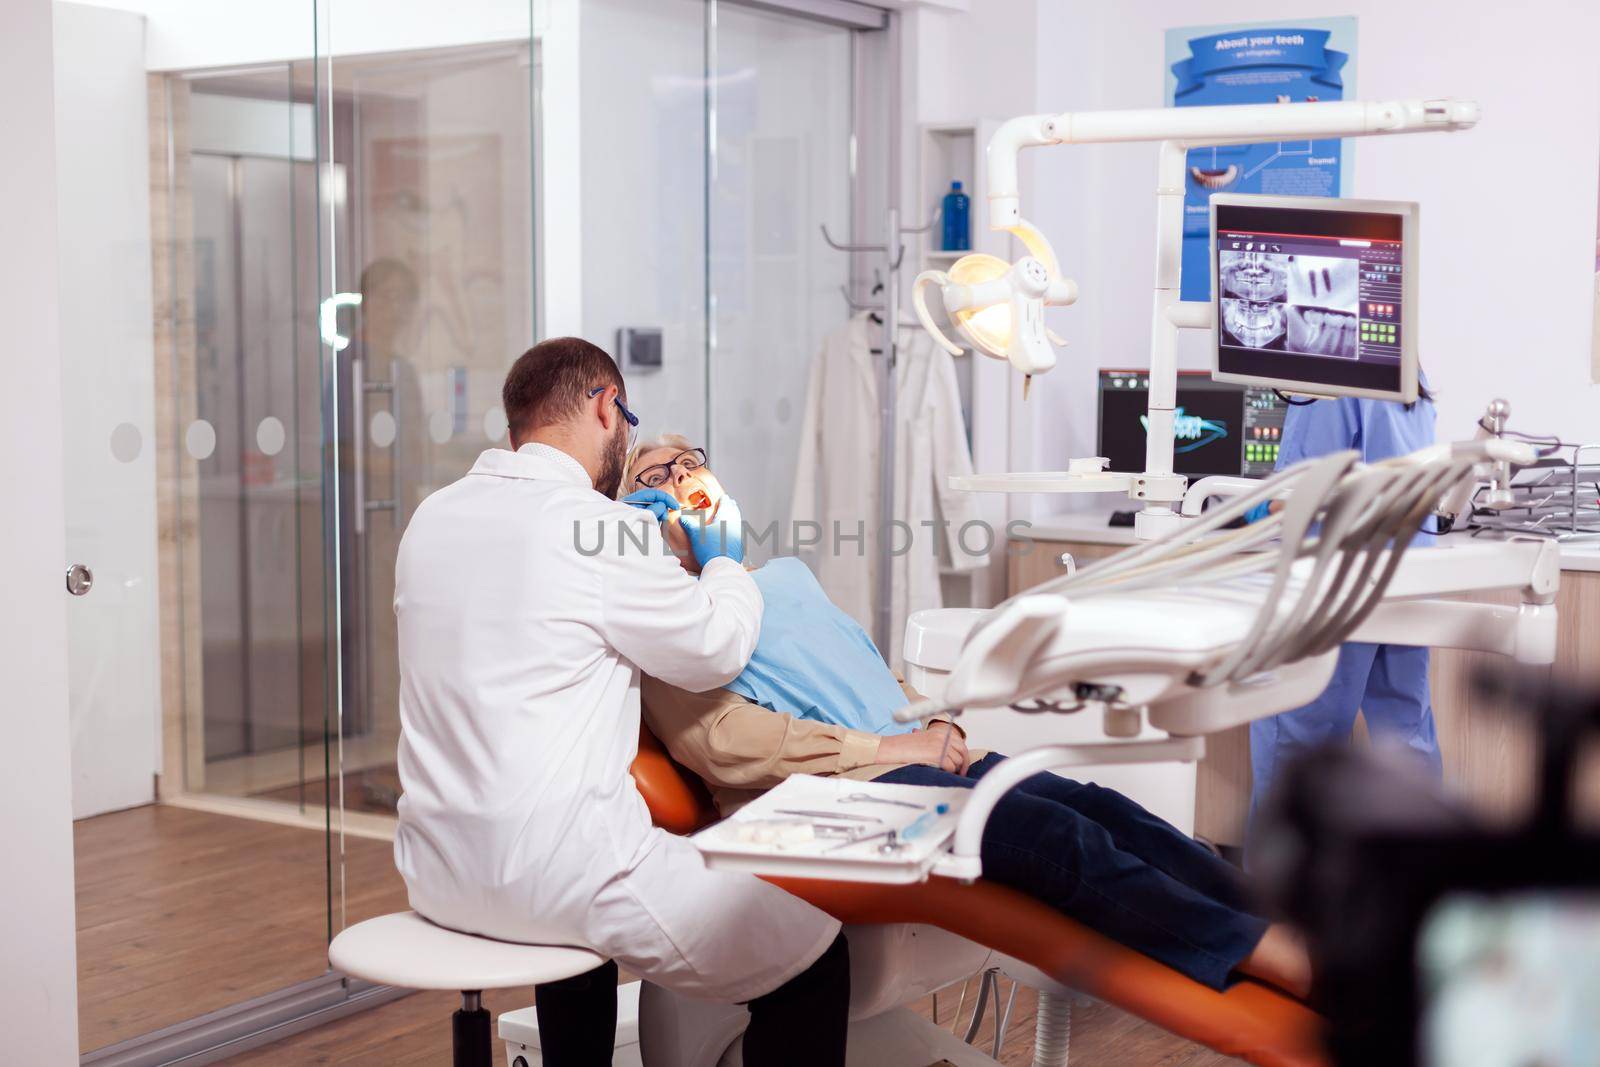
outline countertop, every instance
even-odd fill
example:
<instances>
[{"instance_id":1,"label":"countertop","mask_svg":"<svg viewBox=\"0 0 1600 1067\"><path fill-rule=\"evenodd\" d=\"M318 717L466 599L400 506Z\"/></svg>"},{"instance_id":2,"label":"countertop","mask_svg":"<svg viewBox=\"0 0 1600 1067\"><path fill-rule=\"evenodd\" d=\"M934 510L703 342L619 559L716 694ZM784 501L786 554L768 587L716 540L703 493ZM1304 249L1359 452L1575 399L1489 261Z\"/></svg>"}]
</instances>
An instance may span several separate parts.
<instances>
[{"instance_id":1,"label":"countertop","mask_svg":"<svg viewBox=\"0 0 1600 1067\"><path fill-rule=\"evenodd\" d=\"M1136 541L1132 526L1112 527L1107 524L1112 511L1139 507L1137 503L1119 497L1115 503L1090 511L1053 515L1034 521L1027 531L1027 536L1036 541L1055 541L1112 545L1133 545ZM1600 572L1600 543L1580 543L1561 546L1561 565L1563 570ZM1442 547L1473 541L1483 541L1482 537L1474 539L1463 533L1443 536L1438 544Z\"/></svg>"}]
</instances>

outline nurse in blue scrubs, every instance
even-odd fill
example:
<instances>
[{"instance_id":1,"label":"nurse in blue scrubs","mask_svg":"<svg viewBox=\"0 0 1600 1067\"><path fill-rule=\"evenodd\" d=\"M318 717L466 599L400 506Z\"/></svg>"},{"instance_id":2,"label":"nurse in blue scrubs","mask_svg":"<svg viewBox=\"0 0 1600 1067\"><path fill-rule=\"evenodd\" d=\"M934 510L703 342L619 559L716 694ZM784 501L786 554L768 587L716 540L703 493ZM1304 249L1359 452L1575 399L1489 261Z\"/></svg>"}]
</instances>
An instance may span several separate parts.
<instances>
[{"instance_id":1,"label":"nurse in blue scrubs","mask_svg":"<svg viewBox=\"0 0 1600 1067\"><path fill-rule=\"evenodd\" d=\"M1250 723L1252 781L1251 820L1279 772L1295 755L1317 745L1349 739L1359 710L1375 743L1407 746L1436 778L1443 774L1430 697L1428 648L1353 642L1343 645L1330 685L1316 700L1301 708ZM1305 459L1355 449L1368 464L1415 451L1434 443L1436 410L1424 380L1418 401L1412 404L1359 398L1326 399L1293 404L1286 415L1277 467L1282 470ZM1433 536L1423 532L1413 542L1414 547L1432 544Z\"/></svg>"}]
</instances>

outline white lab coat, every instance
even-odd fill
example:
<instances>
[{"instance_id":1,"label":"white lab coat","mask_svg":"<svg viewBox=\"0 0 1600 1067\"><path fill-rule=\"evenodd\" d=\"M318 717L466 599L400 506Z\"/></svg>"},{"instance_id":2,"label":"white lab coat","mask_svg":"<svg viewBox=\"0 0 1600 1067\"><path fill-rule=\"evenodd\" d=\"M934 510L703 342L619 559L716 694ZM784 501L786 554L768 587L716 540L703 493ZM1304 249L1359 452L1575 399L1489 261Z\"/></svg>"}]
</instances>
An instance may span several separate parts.
<instances>
[{"instance_id":1,"label":"white lab coat","mask_svg":"<svg viewBox=\"0 0 1600 1067\"><path fill-rule=\"evenodd\" d=\"M830 599L872 634L876 587L880 425L876 359L870 350L882 343L882 328L862 312L827 338L812 367L791 508L798 536L807 535L800 522L819 523L823 539L807 556ZM902 331L899 347L894 485L895 517L908 528L892 532L891 546L903 547L909 532L911 549L893 558L890 664L900 664L905 620L911 612L942 606L940 567L968 571L987 562L987 552L969 553L959 535L964 523L982 521L975 495L950 489L949 476L973 473L953 359L922 331ZM966 544L983 550L988 539L975 529L967 534ZM862 541L851 540L861 524L867 535ZM835 523L844 533L835 545Z\"/></svg>"},{"instance_id":2,"label":"white lab coat","mask_svg":"<svg viewBox=\"0 0 1600 1067\"><path fill-rule=\"evenodd\" d=\"M740 1001L771 991L810 965L830 944L840 924L808 904L751 876L708 870L690 844L656 829L629 774L640 730L639 670L691 691L720 687L743 670L758 637L762 603L754 581L732 560L712 560L698 581L682 570L649 514L600 496L577 461L549 446L526 444L521 452L486 450L467 476L433 494L416 509L398 551L395 600L401 677L399 767L403 787L394 855L415 911L444 926L512 941L584 945L618 961L622 967L692 996Z\"/></svg>"}]
</instances>

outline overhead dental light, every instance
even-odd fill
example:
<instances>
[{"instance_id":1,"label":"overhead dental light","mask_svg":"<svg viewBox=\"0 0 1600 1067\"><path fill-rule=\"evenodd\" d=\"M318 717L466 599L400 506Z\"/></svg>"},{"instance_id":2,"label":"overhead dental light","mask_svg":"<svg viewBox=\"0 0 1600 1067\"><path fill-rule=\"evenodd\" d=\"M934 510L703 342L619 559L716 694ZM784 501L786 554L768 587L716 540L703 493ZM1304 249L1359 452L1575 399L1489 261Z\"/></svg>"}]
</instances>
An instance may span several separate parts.
<instances>
[{"instance_id":1,"label":"overhead dental light","mask_svg":"<svg viewBox=\"0 0 1600 1067\"><path fill-rule=\"evenodd\" d=\"M1032 375L1050 370L1057 360L1053 347L1066 343L1044 325L1043 307L1071 305L1077 297L1077 284L1061 276L1053 251L1043 236L1020 219L1018 225L1008 228L1026 243L1030 253L1013 264L984 253L969 254L956 261L947 272L933 270L920 273L913 285L913 306L922 325L937 342L955 356L963 350L935 322L928 308L926 292L929 285L938 285L945 311L960 337L985 354L1008 361L1025 375L1024 395Z\"/></svg>"},{"instance_id":2,"label":"overhead dental light","mask_svg":"<svg viewBox=\"0 0 1600 1067\"><path fill-rule=\"evenodd\" d=\"M1109 471L1105 457L1068 458L1065 470L955 475L948 480L952 489L988 492L1123 492L1143 505L1135 520L1135 536L1143 541L1164 536L1182 526L1176 506L1187 490L1187 478L1174 470L1177 417L1178 339L1180 330L1225 331L1227 310L1213 301L1183 301L1180 288L1187 184L1202 177L1189 172L1190 149L1257 143L1294 143L1335 138L1465 130L1477 123L1480 109L1473 101L1440 98L1381 101L1322 101L1023 115L1001 122L989 139L984 162L984 197L988 230L1011 233L1025 245L1028 254L1012 265L989 255L968 255L956 261L947 272L927 271L916 277L911 299L921 324L940 345L955 354L962 351L951 334L933 321L926 289L937 284L955 334L973 348L1009 362L1030 378L1055 366L1054 337L1044 325L1044 308L1074 303L1078 287L1062 274L1048 241L1022 215L1018 160L1023 149L1066 144L1158 142L1155 194L1156 245L1148 373L1147 429L1144 471ZM1262 310L1269 327L1290 311ZM1342 384L1333 390L1340 395L1366 395ZM1231 179L1226 170L1203 176L1221 182ZM1313 314L1304 316L1301 325L1316 325ZM1398 340L1415 334L1384 332Z\"/></svg>"}]
</instances>

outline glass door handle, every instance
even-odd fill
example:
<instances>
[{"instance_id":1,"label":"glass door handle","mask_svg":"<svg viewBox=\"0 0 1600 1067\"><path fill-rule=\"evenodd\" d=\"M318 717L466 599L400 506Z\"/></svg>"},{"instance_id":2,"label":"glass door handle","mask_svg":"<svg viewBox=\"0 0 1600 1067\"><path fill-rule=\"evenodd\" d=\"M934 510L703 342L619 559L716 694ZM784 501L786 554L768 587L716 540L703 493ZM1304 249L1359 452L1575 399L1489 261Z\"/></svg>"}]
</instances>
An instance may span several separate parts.
<instances>
[{"instance_id":1,"label":"glass door handle","mask_svg":"<svg viewBox=\"0 0 1600 1067\"><path fill-rule=\"evenodd\" d=\"M366 381L362 387L365 393L389 398L389 410L394 430L394 440L389 443L390 453L390 482L388 499L365 501L365 510L369 512L386 511L390 513L392 527L399 528L401 412L399 391L396 387L394 379L397 374L397 361L391 364L391 381Z\"/></svg>"},{"instance_id":2,"label":"glass door handle","mask_svg":"<svg viewBox=\"0 0 1600 1067\"><path fill-rule=\"evenodd\" d=\"M93 573L89 567L80 563L74 563L67 569L65 580L67 591L74 596L82 596L86 594L92 589L94 580Z\"/></svg>"},{"instance_id":3,"label":"glass door handle","mask_svg":"<svg viewBox=\"0 0 1600 1067\"><path fill-rule=\"evenodd\" d=\"M352 425L349 437L352 452L354 512L353 517L355 533L361 536L365 531L367 505L365 490L365 448L367 431L365 415L364 359L352 358L350 368Z\"/></svg>"},{"instance_id":4,"label":"glass door handle","mask_svg":"<svg viewBox=\"0 0 1600 1067\"><path fill-rule=\"evenodd\" d=\"M368 443L368 432L365 397L369 394L391 394L391 411L397 394L390 383L366 381L364 359L356 358L351 361L352 401L352 415L351 440L355 506L354 511L355 533L364 534L366 530L366 517L369 512L389 511L393 517L398 510L398 455L391 455L391 476L390 499L367 499L367 474L366 451ZM396 418L396 441L390 447L398 449L398 418Z\"/></svg>"}]
</instances>

